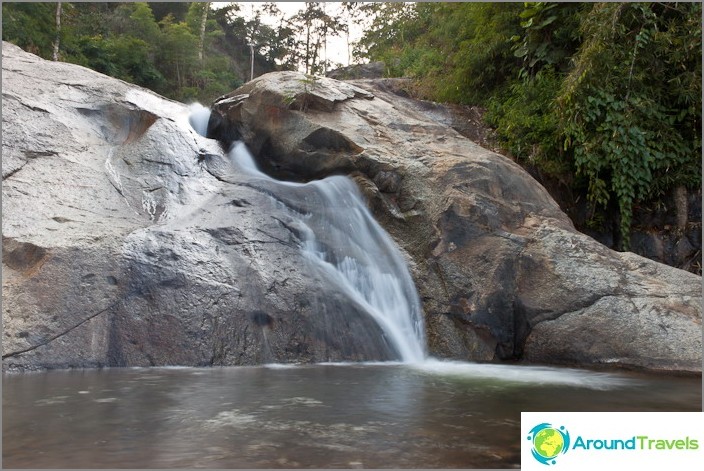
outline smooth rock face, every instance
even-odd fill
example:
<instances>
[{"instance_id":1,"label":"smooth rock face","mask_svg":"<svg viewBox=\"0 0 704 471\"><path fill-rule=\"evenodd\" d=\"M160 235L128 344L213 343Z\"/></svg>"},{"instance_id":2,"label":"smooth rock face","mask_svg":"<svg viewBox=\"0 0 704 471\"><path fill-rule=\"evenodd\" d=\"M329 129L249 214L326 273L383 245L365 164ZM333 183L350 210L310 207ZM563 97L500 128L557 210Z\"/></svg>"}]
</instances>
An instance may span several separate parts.
<instances>
[{"instance_id":1,"label":"smooth rock face","mask_svg":"<svg viewBox=\"0 0 704 471\"><path fill-rule=\"evenodd\" d=\"M437 356L476 360L519 359L540 363L583 365L612 365L629 368L677 372L701 372L701 277L628 253L616 253L577 231L542 186L511 160L483 149L443 124L432 111L412 100L390 93L369 80L344 84L326 78L312 81L301 73L267 73L212 104L214 119L222 132L237 132L258 157L260 165L273 175L303 182L333 173L354 176L376 216L405 253L423 302L430 353Z\"/></svg>"},{"instance_id":2,"label":"smooth rock face","mask_svg":"<svg viewBox=\"0 0 704 471\"><path fill-rule=\"evenodd\" d=\"M286 210L262 185L236 172L217 142L198 135L189 124L189 108L142 89L74 65L46 61L3 42L3 182L2 186L3 300L3 366L4 370L101 366L200 365L250 364L277 361L328 361L394 358L376 323L323 276L309 272L294 233L284 225Z\"/></svg>"}]
</instances>

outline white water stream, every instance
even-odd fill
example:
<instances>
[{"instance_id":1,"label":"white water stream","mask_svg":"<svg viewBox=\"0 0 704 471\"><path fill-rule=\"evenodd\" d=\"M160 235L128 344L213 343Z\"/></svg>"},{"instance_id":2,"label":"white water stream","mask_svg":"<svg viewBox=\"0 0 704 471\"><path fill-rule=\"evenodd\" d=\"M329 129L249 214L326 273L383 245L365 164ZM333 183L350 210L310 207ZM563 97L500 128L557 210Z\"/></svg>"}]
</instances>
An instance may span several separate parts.
<instances>
[{"instance_id":1,"label":"white water stream","mask_svg":"<svg viewBox=\"0 0 704 471\"><path fill-rule=\"evenodd\" d=\"M228 155L237 170L254 179L268 182L269 189L301 206L303 212L281 205L291 219L302 241L303 255L356 304L371 316L383 331L386 339L401 361L408 363L420 363L427 357L420 300L404 259L390 237L376 221L368 209L358 188L352 180L343 176L333 176L307 183L295 183L276 180L259 170L253 157L243 142L236 142ZM190 123L199 134L205 135L210 111L195 103L191 108ZM306 201L292 201L298 197Z\"/></svg>"},{"instance_id":2,"label":"white water stream","mask_svg":"<svg viewBox=\"0 0 704 471\"><path fill-rule=\"evenodd\" d=\"M425 338L420 303L414 284L403 257L389 236L373 218L354 182L345 176L333 176L303 184L275 180L259 170L251 154L243 143L237 142L228 154L236 167L250 176L273 182L282 188L306 188L306 199L316 202L305 206L312 212L303 214L289 209L288 213L295 222L296 227L303 240L302 250L307 259L321 270L355 303L360 306L377 322L401 360L407 363L416 363L425 360Z\"/></svg>"}]
</instances>

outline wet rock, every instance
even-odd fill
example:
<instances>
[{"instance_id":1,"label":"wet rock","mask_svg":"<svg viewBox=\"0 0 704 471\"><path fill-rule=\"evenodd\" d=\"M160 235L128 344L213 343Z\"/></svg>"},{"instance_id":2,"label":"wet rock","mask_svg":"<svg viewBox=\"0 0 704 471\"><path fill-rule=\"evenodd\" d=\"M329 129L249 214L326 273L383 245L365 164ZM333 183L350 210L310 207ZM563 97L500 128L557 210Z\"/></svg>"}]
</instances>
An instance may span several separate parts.
<instances>
[{"instance_id":1,"label":"wet rock","mask_svg":"<svg viewBox=\"0 0 704 471\"><path fill-rule=\"evenodd\" d=\"M386 90L384 82L358 81L353 83L375 97L349 97L326 107L291 106L289 89L300 89L304 75L274 73L262 76L230 95L247 94L239 112L230 115L215 102L212 108L225 114L230 126L236 127L270 173L302 181L336 173L353 174L376 216L405 253L423 302L430 352L438 356L477 360L520 359L541 363L614 366L662 371L701 372L701 277L632 254L614 252L577 231L546 190L514 162L481 147L452 130L434 109ZM350 144L332 147L327 141L306 139L317 132L336 136L336 141ZM343 85L333 81L320 81L318 88L331 87L330 94Z\"/></svg>"}]
</instances>

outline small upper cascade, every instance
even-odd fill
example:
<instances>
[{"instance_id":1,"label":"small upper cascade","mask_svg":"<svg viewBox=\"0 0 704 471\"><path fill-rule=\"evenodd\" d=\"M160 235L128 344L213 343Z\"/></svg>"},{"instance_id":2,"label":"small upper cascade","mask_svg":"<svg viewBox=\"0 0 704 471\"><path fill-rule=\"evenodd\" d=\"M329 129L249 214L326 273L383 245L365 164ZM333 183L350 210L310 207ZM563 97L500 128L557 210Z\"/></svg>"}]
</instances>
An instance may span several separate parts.
<instances>
[{"instance_id":1,"label":"small upper cascade","mask_svg":"<svg viewBox=\"0 0 704 471\"><path fill-rule=\"evenodd\" d=\"M189 122L192 128L200 135L204 137L207 137L208 124L211 113L210 109L198 103L192 103L189 108L190 113L189 116Z\"/></svg>"}]
</instances>

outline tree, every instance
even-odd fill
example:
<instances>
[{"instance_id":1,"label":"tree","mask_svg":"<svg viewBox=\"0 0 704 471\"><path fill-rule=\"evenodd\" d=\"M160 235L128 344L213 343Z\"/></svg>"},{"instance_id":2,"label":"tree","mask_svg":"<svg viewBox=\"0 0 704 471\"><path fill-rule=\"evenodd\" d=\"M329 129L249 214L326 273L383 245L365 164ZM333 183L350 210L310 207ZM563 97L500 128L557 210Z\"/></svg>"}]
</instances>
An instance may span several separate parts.
<instances>
[{"instance_id":1,"label":"tree","mask_svg":"<svg viewBox=\"0 0 704 471\"><path fill-rule=\"evenodd\" d=\"M181 22L186 21L186 19L190 5L188 2L148 2L157 22L161 22L165 18L170 15L175 22Z\"/></svg>"},{"instance_id":2,"label":"tree","mask_svg":"<svg viewBox=\"0 0 704 471\"><path fill-rule=\"evenodd\" d=\"M56 34L53 49L53 60L58 62L59 58L60 39L61 27L61 17L62 3L57 1L56 14Z\"/></svg>"},{"instance_id":3,"label":"tree","mask_svg":"<svg viewBox=\"0 0 704 471\"><path fill-rule=\"evenodd\" d=\"M199 43L199 59L201 63L203 60L203 54L206 25L208 14L210 7L210 2L204 2L200 26Z\"/></svg>"},{"instance_id":4,"label":"tree","mask_svg":"<svg viewBox=\"0 0 704 471\"><path fill-rule=\"evenodd\" d=\"M313 45L313 26L315 19L316 19L322 16L322 11L319 6L319 2L306 2L304 9L299 11L293 18L293 22L298 22L302 25L301 30L305 34L305 38L303 42L304 50L303 56L305 73L310 74L314 60L312 51Z\"/></svg>"},{"instance_id":5,"label":"tree","mask_svg":"<svg viewBox=\"0 0 704 471\"><path fill-rule=\"evenodd\" d=\"M211 16L206 3L185 4L181 3L112 2L108 3L61 3L57 5L53 3L3 3L3 40L10 41L47 59L56 58L85 66L106 74L147 87L172 99L209 101L237 87L242 81L236 70L237 54L229 55L224 29ZM156 8L161 22L157 23L152 7Z\"/></svg>"},{"instance_id":6,"label":"tree","mask_svg":"<svg viewBox=\"0 0 704 471\"><path fill-rule=\"evenodd\" d=\"M186 84L186 79L194 65L198 55L198 39L191 31L185 22L175 23L172 16L168 15L160 22L162 29L162 34L161 47L159 51L159 62L161 69L167 71L168 75L176 78L175 82L172 82L175 87L177 94Z\"/></svg>"},{"instance_id":7,"label":"tree","mask_svg":"<svg viewBox=\"0 0 704 471\"><path fill-rule=\"evenodd\" d=\"M190 3L185 22L194 34L197 34L198 38L198 59L202 65L204 53L206 46L206 31L217 27L217 23L208 23L208 19L210 11L211 2L193 2L195 3Z\"/></svg>"},{"instance_id":8,"label":"tree","mask_svg":"<svg viewBox=\"0 0 704 471\"><path fill-rule=\"evenodd\" d=\"M365 32L354 49L354 55L359 58L368 58L372 60L380 60L386 62L388 67L393 68L395 64L390 55L400 52L405 45L412 47L413 42L418 35L417 10L413 4L402 2L373 2L369 3L355 2L343 2L343 6L355 23L362 26Z\"/></svg>"},{"instance_id":9,"label":"tree","mask_svg":"<svg viewBox=\"0 0 704 471\"><path fill-rule=\"evenodd\" d=\"M212 15L223 32L223 37L217 41L218 47L229 54L238 63L247 61L247 69L239 71L240 76L249 76L250 49L248 45L251 41L255 45L254 52L255 72L261 73L276 70L295 70L303 63L302 44L297 35L302 31L299 24L284 15L274 3L264 3L252 8L252 16L247 20L239 14L239 6L232 4L214 10ZM261 19L264 14L274 19L271 26L264 23Z\"/></svg>"},{"instance_id":10,"label":"tree","mask_svg":"<svg viewBox=\"0 0 704 471\"><path fill-rule=\"evenodd\" d=\"M374 61L385 61L388 75L414 77L418 78L418 90L421 95L431 99L471 104L482 104L495 93L505 87L514 77L521 63L513 54L511 38L521 33L519 13L523 10L522 4L510 3L439 3L397 3L365 4L356 8L368 25L355 53ZM363 17L370 14L371 22Z\"/></svg>"},{"instance_id":11,"label":"tree","mask_svg":"<svg viewBox=\"0 0 704 471\"><path fill-rule=\"evenodd\" d=\"M302 44L302 58L305 74L324 74L329 66L329 62L325 56L325 51L328 37L340 35L348 27L345 23L326 13L325 4L321 2L307 2L305 8L296 13L291 19L289 24L293 25L304 37Z\"/></svg>"},{"instance_id":12,"label":"tree","mask_svg":"<svg viewBox=\"0 0 704 471\"><path fill-rule=\"evenodd\" d=\"M581 42L579 26L585 11L592 7L588 4L576 3L526 2L518 16L522 32L510 38L514 57L520 60L520 67L515 69L507 87L493 93L487 102L488 111L485 115L486 122L496 128L496 136L511 156L538 175L540 179L553 181L562 187L562 194L571 194L577 185L573 177L574 167L562 145L564 137L561 133L555 103L561 85L572 64L571 60Z\"/></svg>"},{"instance_id":13,"label":"tree","mask_svg":"<svg viewBox=\"0 0 704 471\"><path fill-rule=\"evenodd\" d=\"M139 3L133 3L129 15L129 20L127 33L144 41L153 45L158 44L161 33L150 5L146 3L141 2Z\"/></svg>"},{"instance_id":14,"label":"tree","mask_svg":"<svg viewBox=\"0 0 704 471\"><path fill-rule=\"evenodd\" d=\"M522 33L512 38L515 43L514 55L523 61L522 67L518 77L525 78L534 76L543 68L550 67L560 74L567 73L571 66L571 58L576 53L581 41L580 26L584 11L592 7L588 4L582 3L526 2L522 12L520 13Z\"/></svg>"}]
</instances>

